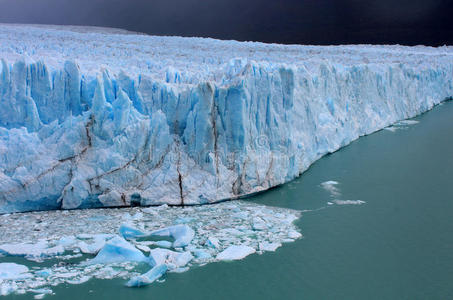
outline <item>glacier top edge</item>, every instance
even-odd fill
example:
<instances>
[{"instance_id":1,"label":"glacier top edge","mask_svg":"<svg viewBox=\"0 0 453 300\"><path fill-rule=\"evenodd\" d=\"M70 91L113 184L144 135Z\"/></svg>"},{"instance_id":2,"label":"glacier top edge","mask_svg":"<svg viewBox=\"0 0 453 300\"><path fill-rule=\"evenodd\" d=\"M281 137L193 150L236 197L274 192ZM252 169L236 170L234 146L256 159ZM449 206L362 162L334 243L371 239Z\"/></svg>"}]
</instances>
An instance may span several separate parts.
<instances>
[{"instance_id":1,"label":"glacier top edge","mask_svg":"<svg viewBox=\"0 0 453 300\"><path fill-rule=\"evenodd\" d=\"M219 82L224 80L223 76L228 72L232 75L249 61L253 61L268 67L285 64L297 67L313 68L327 62L334 65L348 66L386 63L416 65L418 68L449 61L453 58L453 47L443 47L437 48L421 46L411 47L395 45L378 46L374 45L314 46L268 44L257 42L245 42L217 40L210 38L195 38L160 36L151 36L119 29L75 26L10 24L0 24L0 58L12 63L23 60L30 61L43 61L50 69L60 69L67 60L76 61L82 74L86 76L94 76L105 69L114 74L125 72L132 76L143 75L163 80L169 76L179 76L179 83L196 84L207 81Z\"/></svg>"}]
</instances>

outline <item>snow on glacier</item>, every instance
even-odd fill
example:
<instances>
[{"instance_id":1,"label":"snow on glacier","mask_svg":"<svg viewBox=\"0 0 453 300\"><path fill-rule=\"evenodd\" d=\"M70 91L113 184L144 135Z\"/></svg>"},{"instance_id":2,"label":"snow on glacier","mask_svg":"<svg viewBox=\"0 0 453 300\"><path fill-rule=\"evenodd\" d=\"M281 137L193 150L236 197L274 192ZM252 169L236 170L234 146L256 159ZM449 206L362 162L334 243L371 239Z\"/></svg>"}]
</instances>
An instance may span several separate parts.
<instances>
[{"instance_id":1,"label":"snow on glacier","mask_svg":"<svg viewBox=\"0 0 453 300\"><path fill-rule=\"evenodd\" d=\"M264 190L291 180L308 168L314 161L362 136L424 112L453 95L453 51L452 47L354 46L301 46L229 41L200 38L160 37L109 30L70 27L19 25L0 25L0 213L19 211L116 206L172 204L199 204L234 198Z\"/></svg>"},{"instance_id":2,"label":"snow on glacier","mask_svg":"<svg viewBox=\"0 0 453 300\"><path fill-rule=\"evenodd\" d=\"M274 251L284 243L294 241L302 236L294 223L300 216L300 212L288 209L264 206L242 201L235 201L209 205L184 207L169 207L165 205L147 208L142 207L101 209L45 211L15 214L5 214L0 216L0 249L17 249L13 252L0 250L0 295L31 293L44 294L53 293L52 287L62 284L81 284L92 279L123 279L125 285L133 287L148 285L169 273L179 273L217 261L242 259L255 252L259 254L268 251ZM258 231L253 228L253 221L258 217L267 225ZM183 237L184 245L173 243ZM56 247L62 248L59 252L47 250ZM236 214L241 214L243 218L238 218Z\"/></svg>"}]
</instances>

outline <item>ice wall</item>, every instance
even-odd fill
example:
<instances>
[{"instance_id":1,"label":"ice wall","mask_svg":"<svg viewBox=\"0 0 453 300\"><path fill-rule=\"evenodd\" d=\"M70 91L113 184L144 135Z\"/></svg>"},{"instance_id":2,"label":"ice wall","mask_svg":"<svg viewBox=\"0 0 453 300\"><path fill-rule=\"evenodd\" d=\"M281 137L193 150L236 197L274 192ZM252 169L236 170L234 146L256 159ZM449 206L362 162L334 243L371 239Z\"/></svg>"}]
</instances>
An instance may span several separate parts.
<instances>
[{"instance_id":1,"label":"ice wall","mask_svg":"<svg viewBox=\"0 0 453 300\"><path fill-rule=\"evenodd\" d=\"M287 63L265 59L219 57L215 64L195 62L196 68L205 67L202 76L191 70L181 71L165 64L165 72L133 72L123 67L103 65L97 69L88 69L81 60L28 55L19 50L14 57L3 55L0 71L0 212L111 206L208 203L254 193L292 180L323 155L336 150L361 136L383 128L397 121L418 115L453 95L453 49L412 48L400 47L405 59L372 61L374 57L385 56L386 52L397 52L398 48L365 46L353 46L360 57L351 63L351 55L340 60L342 47L299 47L268 45L288 53ZM318 50L323 56L303 61L291 54L299 48L300 52ZM252 43L224 42L251 50L265 46ZM196 44L215 45L221 41L201 39L185 39Z\"/></svg>"}]
</instances>

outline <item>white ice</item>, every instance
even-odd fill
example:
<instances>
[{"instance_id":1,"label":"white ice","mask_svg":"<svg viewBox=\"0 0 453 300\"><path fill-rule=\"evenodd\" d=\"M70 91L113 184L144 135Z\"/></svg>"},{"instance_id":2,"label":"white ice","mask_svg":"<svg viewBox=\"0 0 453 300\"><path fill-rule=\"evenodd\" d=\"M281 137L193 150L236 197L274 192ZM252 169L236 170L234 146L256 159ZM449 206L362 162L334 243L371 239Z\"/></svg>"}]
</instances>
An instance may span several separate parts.
<instances>
[{"instance_id":1,"label":"white ice","mask_svg":"<svg viewBox=\"0 0 453 300\"><path fill-rule=\"evenodd\" d=\"M334 203L338 205L360 205L366 203L365 201L359 200L334 200Z\"/></svg>"},{"instance_id":2,"label":"white ice","mask_svg":"<svg viewBox=\"0 0 453 300\"><path fill-rule=\"evenodd\" d=\"M359 200L343 200L339 199L342 195L341 191L339 187L339 182L331 180L321 183L321 187L323 188L330 193L330 197L334 200L326 202L329 206L334 204L341 205L360 205L366 203L365 201Z\"/></svg>"},{"instance_id":3,"label":"white ice","mask_svg":"<svg viewBox=\"0 0 453 300\"><path fill-rule=\"evenodd\" d=\"M200 266L221 260L230 260L241 259L254 252L274 251L284 243L293 241L302 236L293 222L300 216L299 212L287 209L269 207L241 201L235 201L204 206L186 207L171 207L165 206L145 208L97 209L62 211L50 211L4 215L0 215L0 227L3 231L0 237L0 249L4 249L2 260L6 260L10 257L20 255L33 261L34 268L18 267L15 272L5 271L8 265L0 265L0 294L5 295L14 293L33 292L37 295L47 295L42 292L60 284L82 284L93 278L102 279L122 278L128 286L138 286L150 284L167 272L178 273L184 272L195 266ZM164 240L155 241L156 238L171 239L175 242ZM144 267L150 269L147 273L141 274ZM265 224L257 229L256 223ZM62 251L49 251L58 247ZM151 235L156 232L160 235Z\"/></svg>"},{"instance_id":4,"label":"white ice","mask_svg":"<svg viewBox=\"0 0 453 300\"><path fill-rule=\"evenodd\" d=\"M193 230L193 229L186 225L176 225L174 226L168 227L157 230L150 233L151 236L166 236L174 238L174 241L172 245L174 247L184 247L188 245L192 240L195 234Z\"/></svg>"},{"instance_id":5,"label":"white ice","mask_svg":"<svg viewBox=\"0 0 453 300\"><path fill-rule=\"evenodd\" d=\"M225 250L218 254L216 258L219 260L227 260L225 261L234 260L238 260L242 259L251 254L255 253L257 251L253 248L248 246L236 245L232 245L225 249Z\"/></svg>"},{"instance_id":6,"label":"white ice","mask_svg":"<svg viewBox=\"0 0 453 300\"><path fill-rule=\"evenodd\" d=\"M117 236L107 242L99 252L93 259L88 262L90 264L103 264L121 262L129 261L142 262L149 262L148 258L139 250L134 246L122 238Z\"/></svg>"},{"instance_id":7,"label":"white ice","mask_svg":"<svg viewBox=\"0 0 453 300\"><path fill-rule=\"evenodd\" d=\"M425 112L453 95L453 47L355 46L305 46L226 41L200 38L158 37L104 29L2 24L0 28L0 192L0 213L49 209L168 204L197 204L210 203L262 191L294 179L325 154L333 152L360 137Z\"/></svg>"},{"instance_id":8,"label":"white ice","mask_svg":"<svg viewBox=\"0 0 453 300\"><path fill-rule=\"evenodd\" d=\"M153 282L158 279L162 276L167 272L167 265L165 264L161 264L152 268L151 270L144 274L131 278L126 284L127 286L132 287L139 287L151 284Z\"/></svg>"},{"instance_id":9,"label":"white ice","mask_svg":"<svg viewBox=\"0 0 453 300\"><path fill-rule=\"evenodd\" d=\"M339 183L336 181L331 181L333 180L329 181L328 181L321 183L321 185L324 189L330 193L332 197L336 197L341 196L341 194L340 190L337 186Z\"/></svg>"},{"instance_id":10,"label":"white ice","mask_svg":"<svg viewBox=\"0 0 453 300\"><path fill-rule=\"evenodd\" d=\"M28 267L14 263L0 263L0 280L12 280L23 279L31 277L31 274L27 273L29 271Z\"/></svg>"}]
</instances>

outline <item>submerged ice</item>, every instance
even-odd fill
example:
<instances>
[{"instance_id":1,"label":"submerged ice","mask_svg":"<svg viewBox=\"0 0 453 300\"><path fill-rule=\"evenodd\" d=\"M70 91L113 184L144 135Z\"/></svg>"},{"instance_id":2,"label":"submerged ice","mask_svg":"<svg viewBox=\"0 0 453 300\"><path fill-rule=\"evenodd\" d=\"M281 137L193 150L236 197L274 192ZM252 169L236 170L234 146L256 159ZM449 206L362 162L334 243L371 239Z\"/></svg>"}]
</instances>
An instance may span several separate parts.
<instances>
[{"instance_id":1,"label":"submerged ice","mask_svg":"<svg viewBox=\"0 0 453 300\"><path fill-rule=\"evenodd\" d=\"M186 207L171 207L163 206L146 208L98 209L63 211L51 211L0 215L0 295L34 293L42 297L53 292L52 287L61 284L81 284L93 278L102 279L121 278L129 288L149 285L169 273L179 273L187 271L191 268L219 261L228 261L242 259L251 254L274 251L286 242L291 242L301 237L294 222L300 215L299 211L265 206L239 201L202 206ZM256 230L253 225L257 217L266 225Z\"/></svg>"},{"instance_id":2,"label":"submerged ice","mask_svg":"<svg viewBox=\"0 0 453 300\"><path fill-rule=\"evenodd\" d=\"M196 38L160 37L67 27L36 27L29 25L0 25L0 213L19 211L116 206L171 204L196 204L214 202L257 192L289 181L305 170L317 159L346 145L359 137L421 113L453 95L453 48L385 46L341 46L329 47L272 45Z\"/></svg>"}]
</instances>

